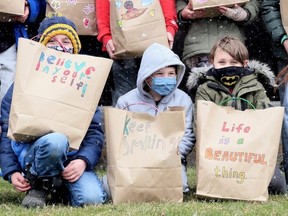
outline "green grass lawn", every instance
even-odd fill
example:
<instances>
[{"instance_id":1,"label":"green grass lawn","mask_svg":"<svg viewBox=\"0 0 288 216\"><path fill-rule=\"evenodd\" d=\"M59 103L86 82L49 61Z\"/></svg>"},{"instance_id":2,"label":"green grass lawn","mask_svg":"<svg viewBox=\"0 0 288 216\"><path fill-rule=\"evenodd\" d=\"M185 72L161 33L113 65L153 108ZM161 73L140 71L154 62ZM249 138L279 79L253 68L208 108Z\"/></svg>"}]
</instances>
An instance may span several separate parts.
<instances>
[{"instance_id":1,"label":"green grass lawn","mask_svg":"<svg viewBox=\"0 0 288 216\"><path fill-rule=\"evenodd\" d=\"M110 203L98 206L88 206L80 208L75 208L67 206L57 205L55 206L51 205L41 209L26 209L21 206L21 202L25 194L15 191L10 184L1 179L0 182L0 215L16 216L21 215L59 215L63 216L74 215L84 216L89 215L113 215L117 216L128 215L139 216L143 215L152 216L166 216L175 215L179 216L218 215L258 215L282 215L288 215L288 203L287 196L270 196L268 202L264 203L240 201L212 201L198 200L195 195L195 170L189 167L188 174L189 182L193 189L190 194L184 196L184 202L179 204L167 203L154 203L132 204L124 204L114 205Z\"/></svg>"}]
</instances>

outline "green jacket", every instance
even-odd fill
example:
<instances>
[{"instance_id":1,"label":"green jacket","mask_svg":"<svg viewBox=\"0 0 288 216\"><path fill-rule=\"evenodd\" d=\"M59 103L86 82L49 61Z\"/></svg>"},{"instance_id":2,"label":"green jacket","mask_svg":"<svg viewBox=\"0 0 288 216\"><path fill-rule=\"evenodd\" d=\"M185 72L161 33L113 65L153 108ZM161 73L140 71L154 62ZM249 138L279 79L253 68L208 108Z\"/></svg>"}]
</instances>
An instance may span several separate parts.
<instances>
[{"instance_id":1,"label":"green jacket","mask_svg":"<svg viewBox=\"0 0 288 216\"><path fill-rule=\"evenodd\" d=\"M280 0L262 0L261 5L261 15L267 30L270 35L272 40L271 39L273 50L273 52L275 57L283 60L286 61L288 60L286 51L283 45L281 45L281 40L284 35L286 35L286 33L282 23L280 11Z\"/></svg>"},{"instance_id":2,"label":"green jacket","mask_svg":"<svg viewBox=\"0 0 288 216\"><path fill-rule=\"evenodd\" d=\"M256 0L251 0L242 7L249 12L250 16L248 20L244 22L237 22L230 19L224 16L217 17L213 18L209 18L197 19L186 21L181 18L181 12L183 8L187 6L188 0L176 0L178 17L179 22L188 27L189 29L184 41L183 53L182 60L185 61L186 59L196 55L203 54L209 54L214 44L221 38L228 35L233 36L238 38L244 42L245 38L243 30L243 26L252 22L258 16L259 10L259 2Z\"/></svg>"},{"instance_id":3,"label":"green jacket","mask_svg":"<svg viewBox=\"0 0 288 216\"><path fill-rule=\"evenodd\" d=\"M239 97L248 100L257 109L264 109L272 106L272 105L268 97L267 97L265 88L272 88L276 87L275 80L274 81L275 75L267 65L256 61L250 61L248 65L250 69L254 71L252 74L242 77L236 84L231 94L228 89L221 82L217 81L213 76L206 76L207 72L212 68L205 67L199 68L195 68L191 71L187 81L187 88L190 90L197 88L196 96L195 100L194 119L194 132L196 135L196 127L195 127L197 108L197 101L202 100L211 101L217 104L219 104L227 99L228 101L222 104L224 106L231 106L238 110L252 109L252 107L246 102L242 100L228 100L234 97Z\"/></svg>"}]
</instances>

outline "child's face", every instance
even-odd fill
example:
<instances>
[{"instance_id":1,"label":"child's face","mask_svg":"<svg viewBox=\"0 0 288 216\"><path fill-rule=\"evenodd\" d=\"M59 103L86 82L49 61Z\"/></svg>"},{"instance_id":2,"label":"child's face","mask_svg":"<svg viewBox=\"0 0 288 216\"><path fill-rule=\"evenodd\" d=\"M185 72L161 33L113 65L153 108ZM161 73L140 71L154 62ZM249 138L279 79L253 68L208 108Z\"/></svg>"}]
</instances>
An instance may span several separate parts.
<instances>
[{"instance_id":1,"label":"child's face","mask_svg":"<svg viewBox=\"0 0 288 216\"><path fill-rule=\"evenodd\" d=\"M156 77L160 77L175 78L176 76L176 71L174 67L167 67L163 68L155 72L149 77L148 76L147 81L149 85L150 86L151 86L152 78Z\"/></svg>"},{"instance_id":2,"label":"child's face","mask_svg":"<svg viewBox=\"0 0 288 216\"><path fill-rule=\"evenodd\" d=\"M241 67L246 66L246 61L247 61L246 59L244 64L232 58L232 56L228 53L218 48L215 52L213 63L215 69L218 69L226 67L235 66Z\"/></svg>"},{"instance_id":3,"label":"child's face","mask_svg":"<svg viewBox=\"0 0 288 216\"><path fill-rule=\"evenodd\" d=\"M65 35L54 35L56 36L52 37L46 45L47 47L60 46L62 47L63 46L66 50L73 49L73 46L71 40Z\"/></svg>"}]
</instances>

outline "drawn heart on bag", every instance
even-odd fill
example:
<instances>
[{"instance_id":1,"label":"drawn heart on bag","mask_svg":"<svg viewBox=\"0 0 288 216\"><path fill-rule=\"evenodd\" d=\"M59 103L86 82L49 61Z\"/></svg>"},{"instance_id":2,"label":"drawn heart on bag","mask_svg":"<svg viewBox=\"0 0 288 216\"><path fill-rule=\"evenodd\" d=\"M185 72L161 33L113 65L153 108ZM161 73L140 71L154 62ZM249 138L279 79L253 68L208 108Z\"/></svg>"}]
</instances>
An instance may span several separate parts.
<instances>
[{"instance_id":1,"label":"drawn heart on bag","mask_svg":"<svg viewBox=\"0 0 288 216\"><path fill-rule=\"evenodd\" d=\"M153 3L153 0L142 0L142 4L141 2L142 6L147 6Z\"/></svg>"},{"instance_id":2,"label":"drawn heart on bag","mask_svg":"<svg viewBox=\"0 0 288 216\"><path fill-rule=\"evenodd\" d=\"M86 18L85 18L83 20L83 24L86 29L89 25L90 21L90 19Z\"/></svg>"},{"instance_id":3,"label":"drawn heart on bag","mask_svg":"<svg viewBox=\"0 0 288 216\"><path fill-rule=\"evenodd\" d=\"M115 5L117 8L121 8L122 4L122 2L121 1L117 1L116 0Z\"/></svg>"}]
</instances>

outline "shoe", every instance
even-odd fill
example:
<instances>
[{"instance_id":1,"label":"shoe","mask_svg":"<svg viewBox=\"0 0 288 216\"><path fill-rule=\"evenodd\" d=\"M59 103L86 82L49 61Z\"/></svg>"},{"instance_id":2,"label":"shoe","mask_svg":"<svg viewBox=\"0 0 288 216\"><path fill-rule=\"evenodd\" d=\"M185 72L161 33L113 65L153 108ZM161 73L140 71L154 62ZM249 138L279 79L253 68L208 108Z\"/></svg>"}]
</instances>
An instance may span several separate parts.
<instances>
[{"instance_id":1,"label":"shoe","mask_svg":"<svg viewBox=\"0 0 288 216\"><path fill-rule=\"evenodd\" d=\"M32 189L28 191L28 192L24 198L22 202L22 205L28 208L34 208L38 207L43 208L45 205L46 207L46 199L48 195L48 192L43 190Z\"/></svg>"},{"instance_id":2,"label":"shoe","mask_svg":"<svg viewBox=\"0 0 288 216\"><path fill-rule=\"evenodd\" d=\"M112 198L111 193L108 182L107 175L104 175L101 180L102 181L102 185L104 189L104 190L106 193L107 197L107 201L111 200Z\"/></svg>"}]
</instances>

